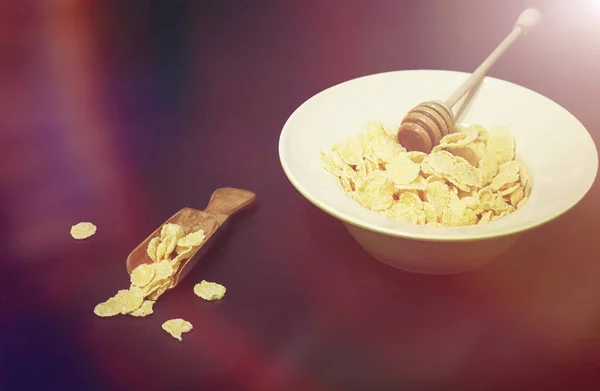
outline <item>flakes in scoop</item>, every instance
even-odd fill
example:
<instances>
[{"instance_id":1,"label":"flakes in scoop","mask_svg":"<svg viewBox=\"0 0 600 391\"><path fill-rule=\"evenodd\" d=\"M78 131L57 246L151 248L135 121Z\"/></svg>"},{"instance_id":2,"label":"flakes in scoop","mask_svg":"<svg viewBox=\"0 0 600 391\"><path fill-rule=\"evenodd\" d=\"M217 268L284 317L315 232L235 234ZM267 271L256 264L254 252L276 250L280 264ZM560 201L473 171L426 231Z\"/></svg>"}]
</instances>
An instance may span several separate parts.
<instances>
[{"instance_id":1,"label":"flakes in scoop","mask_svg":"<svg viewBox=\"0 0 600 391\"><path fill-rule=\"evenodd\" d=\"M194 328L191 323L180 318L172 319L165 321L162 325L162 329L168 333L174 338L182 342L182 334L190 331Z\"/></svg>"},{"instance_id":2,"label":"flakes in scoop","mask_svg":"<svg viewBox=\"0 0 600 391\"><path fill-rule=\"evenodd\" d=\"M150 265L151 264L139 264L132 272L130 278L131 284L139 287L143 287L147 285L153 278L155 274L155 269L154 264Z\"/></svg>"},{"instance_id":3,"label":"flakes in scoop","mask_svg":"<svg viewBox=\"0 0 600 391\"><path fill-rule=\"evenodd\" d=\"M171 262L167 260L163 260L153 265L155 266L155 276L156 280L163 280L168 278L174 274L174 271Z\"/></svg>"},{"instance_id":4,"label":"flakes in scoop","mask_svg":"<svg viewBox=\"0 0 600 391\"><path fill-rule=\"evenodd\" d=\"M167 242L168 238L163 238L159 244L158 244L156 252L156 257L157 261L159 261L165 258L165 256L167 248Z\"/></svg>"},{"instance_id":5,"label":"flakes in scoop","mask_svg":"<svg viewBox=\"0 0 600 391\"><path fill-rule=\"evenodd\" d=\"M210 282L203 280L201 282L195 285L193 289L195 294L202 299L210 301L222 299L226 292L226 288L222 285L214 282Z\"/></svg>"},{"instance_id":6,"label":"flakes in scoop","mask_svg":"<svg viewBox=\"0 0 600 391\"><path fill-rule=\"evenodd\" d=\"M200 230L195 231L183 237L177 241L177 246L185 247L189 247L198 246L203 242L205 238L204 232L201 228Z\"/></svg>"},{"instance_id":7,"label":"flakes in scoop","mask_svg":"<svg viewBox=\"0 0 600 391\"><path fill-rule=\"evenodd\" d=\"M97 227L93 224L89 222L81 222L71 227L70 233L73 238L77 240L81 240L86 239L92 236L96 233Z\"/></svg>"},{"instance_id":8,"label":"flakes in scoop","mask_svg":"<svg viewBox=\"0 0 600 391\"><path fill-rule=\"evenodd\" d=\"M158 260L157 255L157 250L158 246L160 243L160 238L158 237L153 237L149 242L147 248L147 255L155 262L159 261Z\"/></svg>"}]
</instances>

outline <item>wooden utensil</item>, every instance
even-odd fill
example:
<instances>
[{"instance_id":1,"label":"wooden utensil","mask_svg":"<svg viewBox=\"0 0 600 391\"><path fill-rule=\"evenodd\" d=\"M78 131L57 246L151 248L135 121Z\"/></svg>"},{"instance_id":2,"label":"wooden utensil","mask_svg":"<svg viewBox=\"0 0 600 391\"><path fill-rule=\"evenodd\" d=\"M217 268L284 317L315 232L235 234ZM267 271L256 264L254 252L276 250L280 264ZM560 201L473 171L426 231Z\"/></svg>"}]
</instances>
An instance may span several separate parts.
<instances>
[{"instance_id":1,"label":"wooden utensil","mask_svg":"<svg viewBox=\"0 0 600 391\"><path fill-rule=\"evenodd\" d=\"M518 18L512 31L453 94L446 102L436 101L424 102L411 109L404 118L398 131L398 142L409 151L420 151L429 153L433 147L439 143L440 139L453 131L455 124L455 119L452 108L467 92L481 81L489 69L521 35L525 35L529 30L539 23L541 16L538 10L530 8L522 12Z\"/></svg>"},{"instance_id":2,"label":"wooden utensil","mask_svg":"<svg viewBox=\"0 0 600 391\"><path fill-rule=\"evenodd\" d=\"M185 207L163 223L173 223L182 226L186 234L200 229L204 231L205 239L203 243L192 251L192 255L181 263L178 270L173 277L173 282L171 287L175 287L193 268L201 257L216 239L217 235L223 231L233 215L253 204L256 198L255 193L246 190L227 187L215 190L212 195L207 206L204 211ZM161 225L128 255L126 266L129 275L139 265L145 263L149 264L154 263L147 253L148 242L154 237L160 236Z\"/></svg>"}]
</instances>

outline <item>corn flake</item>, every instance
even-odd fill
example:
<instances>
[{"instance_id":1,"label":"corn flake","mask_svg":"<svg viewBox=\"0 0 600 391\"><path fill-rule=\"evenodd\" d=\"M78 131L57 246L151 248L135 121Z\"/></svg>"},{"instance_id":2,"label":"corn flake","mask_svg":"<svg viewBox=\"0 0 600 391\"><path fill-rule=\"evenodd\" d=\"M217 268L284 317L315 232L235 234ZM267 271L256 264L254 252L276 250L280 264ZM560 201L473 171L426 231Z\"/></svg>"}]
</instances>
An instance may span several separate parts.
<instances>
[{"instance_id":1,"label":"corn flake","mask_svg":"<svg viewBox=\"0 0 600 391\"><path fill-rule=\"evenodd\" d=\"M149 315L153 313L153 306L155 302L156 301L148 300L144 300L140 307L130 313L129 314L129 315L137 317L144 317Z\"/></svg>"},{"instance_id":2,"label":"corn flake","mask_svg":"<svg viewBox=\"0 0 600 391\"><path fill-rule=\"evenodd\" d=\"M86 239L92 236L96 233L97 227L93 224L89 222L81 222L71 227L70 233L73 238L77 240L81 240Z\"/></svg>"},{"instance_id":3,"label":"corn flake","mask_svg":"<svg viewBox=\"0 0 600 391\"><path fill-rule=\"evenodd\" d=\"M157 255L157 250L158 246L160 243L160 238L158 237L153 237L149 242L147 248L147 255L155 262L159 261L158 260Z\"/></svg>"},{"instance_id":4,"label":"corn flake","mask_svg":"<svg viewBox=\"0 0 600 391\"><path fill-rule=\"evenodd\" d=\"M495 159L498 164L501 164L513 160L515 155L514 151L515 147L514 140L508 129L504 127L497 127L492 129L489 133L487 144L487 153L491 155Z\"/></svg>"},{"instance_id":5,"label":"corn flake","mask_svg":"<svg viewBox=\"0 0 600 391\"><path fill-rule=\"evenodd\" d=\"M205 239L204 231L202 229L195 231L183 237L177 241L177 246L188 247L190 247L199 246Z\"/></svg>"},{"instance_id":6,"label":"corn flake","mask_svg":"<svg viewBox=\"0 0 600 391\"><path fill-rule=\"evenodd\" d=\"M143 287L152 281L155 274L155 269L154 264L140 264L132 271L130 276L131 284L139 287Z\"/></svg>"},{"instance_id":7,"label":"corn flake","mask_svg":"<svg viewBox=\"0 0 600 391\"><path fill-rule=\"evenodd\" d=\"M461 226L487 223L507 215L523 205L527 200L531 191L531 181L524 165L515 158L515 141L506 127L496 127L489 131L479 125L463 126L458 124L454 131L442 138L429 154L416 151L407 152L397 141L396 130L385 127L380 122L369 122L365 131L345 140L339 145L334 145L329 153L321 152L321 164L325 170L338 177L342 188L351 198L367 208L395 220L403 220L415 224L434 226ZM174 249L179 255L184 251L181 245Z\"/></svg>"},{"instance_id":8,"label":"corn flake","mask_svg":"<svg viewBox=\"0 0 600 391\"><path fill-rule=\"evenodd\" d=\"M174 338L182 342L182 334L190 331L194 328L191 323L180 318L172 319L165 321L162 325L162 329L168 333Z\"/></svg>"},{"instance_id":9,"label":"corn flake","mask_svg":"<svg viewBox=\"0 0 600 391\"><path fill-rule=\"evenodd\" d=\"M196 295L201 298L209 301L218 300L223 298L226 292L226 288L222 285L214 282L210 282L203 280L194 286L193 290Z\"/></svg>"},{"instance_id":10,"label":"corn flake","mask_svg":"<svg viewBox=\"0 0 600 391\"><path fill-rule=\"evenodd\" d=\"M410 158L407 154L401 154L387 164L386 169L389 177L391 178L395 185L405 185L411 183L419 176L420 170L420 165L412 160Z\"/></svg>"}]
</instances>

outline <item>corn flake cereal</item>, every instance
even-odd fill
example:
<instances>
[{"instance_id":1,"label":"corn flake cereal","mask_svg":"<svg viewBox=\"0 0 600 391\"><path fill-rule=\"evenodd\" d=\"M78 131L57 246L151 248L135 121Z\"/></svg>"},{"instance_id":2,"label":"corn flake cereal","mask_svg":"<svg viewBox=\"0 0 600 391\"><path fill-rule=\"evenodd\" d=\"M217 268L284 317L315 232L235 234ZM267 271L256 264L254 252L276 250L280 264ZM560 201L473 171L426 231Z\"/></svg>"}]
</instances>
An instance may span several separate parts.
<instances>
[{"instance_id":1,"label":"corn flake cereal","mask_svg":"<svg viewBox=\"0 0 600 391\"><path fill-rule=\"evenodd\" d=\"M174 338L182 342L182 333L192 331L193 327L191 323L180 318L168 320L162 324L162 329L168 333Z\"/></svg>"},{"instance_id":2,"label":"corn flake cereal","mask_svg":"<svg viewBox=\"0 0 600 391\"><path fill-rule=\"evenodd\" d=\"M132 316L139 317L144 317L152 314L153 312L153 306L155 302L156 301L148 300L144 300L140 307L129 314Z\"/></svg>"},{"instance_id":3,"label":"corn flake cereal","mask_svg":"<svg viewBox=\"0 0 600 391\"><path fill-rule=\"evenodd\" d=\"M515 141L507 127L496 127L488 130L479 125L457 126L454 132L444 136L429 154L414 151L408 152L397 141L396 132L375 121L368 123L364 132L347 138L339 145L334 145L329 152L321 151L320 155L321 167L339 179L342 189L353 199L365 207L395 220L430 226L464 226L487 223L508 215L526 203L531 191L531 180L525 166L515 158Z\"/></svg>"},{"instance_id":4,"label":"corn flake cereal","mask_svg":"<svg viewBox=\"0 0 600 391\"><path fill-rule=\"evenodd\" d=\"M130 279L131 285L128 289L119 290L116 295L104 302L97 305L94 309L94 313L100 317L113 316L119 314L129 314L133 316L146 316L152 314L152 306L157 299L169 289L173 287L174 277L181 268L182 261L189 258L193 255L195 247L201 244L205 240L204 232L200 230L192 232L187 235L182 227L176 224L168 223L161 228L160 235L151 239L148 244L147 253L152 263L143 263L134 268L131 272Z\"/></svg>"},{"instance_id":5,"label":"corn flake cereal","mask_svg":"<svg viewBox=\"0 0 600 391\"><path fill-rule=\"evenodd\" d=\"M75 239L80 240L86 239L92 236L96 233L97 227L93 224L89 222L81 222L72 226L70 232L71 236Z\"/></svg>"},{"instance_id":6,"label":"corn flake cereal","mask_svg":"<svg viewBox=\"0 0 600 391\"><path fill-rule=\"evenodd\" d=\"M226 289L223 285L216 283L203 280L194 286L193 290L196 295L201 298L209 301L222 299L226 293Z\"/></svg>"},{"instance_id":7,"label":"corn flake cereal","mask_svg":"<svg viewBox=\"0 0 600 391\"><path fill-rule=\"evenodd\" d=\"M155 275L156 269L153 264L141 264L132 271L130 278L131 284L139 287L143 287L147 285L153 279Z\"/></svg>"},{"instance_id":8,"label":"corn flake cereal","mask_svg":"<svg viewBox=\"0 0 600 391\"><path fill-rule=\"evenodd\" d=\"M191 233L177 240L177 246L185 247L189 247L198 246L203 242L205 238L204 231L202 230L198 230L196 231Z\"/></svg>"}]
</instances>

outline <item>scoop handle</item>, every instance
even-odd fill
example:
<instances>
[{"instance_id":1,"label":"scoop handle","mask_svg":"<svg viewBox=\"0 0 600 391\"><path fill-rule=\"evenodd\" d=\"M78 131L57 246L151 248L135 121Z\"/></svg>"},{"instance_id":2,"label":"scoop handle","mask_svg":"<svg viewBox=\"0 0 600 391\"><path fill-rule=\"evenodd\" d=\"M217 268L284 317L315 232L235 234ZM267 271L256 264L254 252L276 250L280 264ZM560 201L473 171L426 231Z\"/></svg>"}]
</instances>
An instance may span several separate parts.
<instances>
[{"instance_id":1,"label":"scoop handle","mask_svg":"<svg viewBox=\"0 0 600 391\"><path fill-rule=\"evenodd\" d=\"M507 50L520 36L525 34L539 23L541 16L538 10L530 8L522 12L519 16L512 31L480 65L470 76L454 93L445 103L451 109L467 92L481 81L490 68Z\"/></svg>"},{"instance_id":2,"label":"scoop handle","mask_svg":"<svg viewBox=\"0 0 600 391\"><path fill-rule=\"evenodd\" d=\"M256 196L254 192L246 190L228 187L215 189L211 196L205 211L206 212L220 215L231 216L254 203Z\"/></svg>"}]
</instances>

